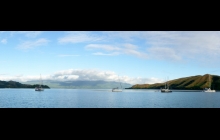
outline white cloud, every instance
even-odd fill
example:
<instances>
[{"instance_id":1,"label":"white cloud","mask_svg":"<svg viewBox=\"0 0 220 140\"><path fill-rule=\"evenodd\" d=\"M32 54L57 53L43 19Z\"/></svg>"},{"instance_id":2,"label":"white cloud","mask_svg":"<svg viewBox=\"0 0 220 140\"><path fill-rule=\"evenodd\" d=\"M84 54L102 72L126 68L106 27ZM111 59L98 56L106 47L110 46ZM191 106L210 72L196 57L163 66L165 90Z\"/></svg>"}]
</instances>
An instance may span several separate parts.
<instances>
[{"instance_id":1,"label":"white cloud","mask_svg":"<svg viewBox=\"0 0 220 140\"><path fill-rule=\"evenodd\" d=\"M125 44L124 45L125 48L123 48L123 52L127 54L136 56L142 58L148 58L148 55L145 53L138 51L138 46L131 44L127 44L129 43Z\"/></svg>"},{"instance_id":2,"label":"white cloud","mask_svg":"<svg viewBox=\"0 0 220 140\"><path fill-rule=\"evenodd\" d=\"M132 44L126 43L125 45L124 43L125 49L134 50L138 48L138 46Z\"/></svg>"},{"instance_id":3,"label":"white cloud","mask_svg":"<svg viewBox=\"0 0 220 140\"><path fill-rule=\"evenodd\" d=\"M157 46L155 47L170 47L179 48L177 49L183 48L184 50L185 46L190 52L190 48L201 48L209 50L215 50L215 49L219 51L220 41L220 32L218 31L139 31L141 32L133 31L121 31L119 32L104 32L110 37L124 40L126 42L129 42L129 40L140 39L145 42L149 44L150 44L151 47ZM126 37L128 41L125 40Z\"/></svg>"},{"instance_id":4,"label":"white cloud","mask_svg":"<svg viewBox=\"0 0 220 140\"><path fill-rule=\"evenodd\" d=\"M59 75L61 76L57 76L56 79L56 80L60 80L62 81L65 80L63 81L72 80L76 80L80 77L77 75Z\"/></svg>"},{"instance_id":5,"label":"white cloud","mask_svg":"<svg viewBox=\"0 0 220 140\"><path fill-rule=\"evenodd\" d=\"M136 31L104 31L102 32L106 35L105 38L112 41L113 40L117 39L122 41L125 42L131 42L135 41L136 38L140 38L142 32Z\"/></svg>"},{"instance_id":6,"label":"white cloud","mask_svg":"<svg viewBox=\"0 0 220 140\"><path fill-rule=\"evenodd\" d=\"M152 47L158 47L171 48L176 52L180 52L178 53L182 55L193 54L200 54L202 53L206 55L212 55L214 51L220 52L220 32L216 31L186 31L180 32L182 31L171 32L167 31L167 32L156 31L154 32L143 32L142 37Z\"/></svg>"},{"instance_id":7,"label":"white cloud","mask_svg":"<svg viewBox=\"0 0 220 140\"><path fill-rule=\"evenodd\" d=\"M69 69L71 70L66 70L57 72L51 76L55 79L60 76L63 76L64 75L68 77L69 74L69 76L73 75L77 75L78 76L78 80L92 80L90 81L97 80L112 80L112 73L102 71L94 70L90 69L92 70L85 70Z\"/></svg>"},{"instance_id":8,"label":"white cloud","mask_svg":"<svg viewBox=\"0 0 220 140\"><path fill-rule=\"evenodd\" d=\"M88 50L96 50L98 49L110 52L113 52L109 54L111 55L126 54L135 56L143 58L148 58L147 54L139 51L137 46L132 44L126 43L128 44L120 44L116 46L112 45L100 44L90 44L85 46L85 49ZM105 53L99 52L97 53L93 53L94 56L94 54L99 55L105 55L103 54L108 55Z\"/></svg>"},{"instance_id":9,"label":"white cloud","mask_svg":"<svg viewBox=\"0 0 220 140\"><path fill-rule=\"evenodd\" d=\"M97 49L101 49L107 51L118 51L123 50L119 47L116 47L112 45L100 44L88 44L90 45L86 45L85 49L90 50Z\"/></svg>"},{"instance_id":10,"label":"white cloud","mask_svg":"<svg viewBox=\"0 0 220 140\"><path fill-rule=\"evenodd\" d=\"M130 50L125 50L126 55L127 54L136 56L142 58L148 58L148 55L146 53L142 53L136 50L128 49Z\"/></svg>"},{"instance_id":11,"label":"white cloud","mask_svg":"<svg viewBox=\"0 0 220 140\"><path fill-rule=\"evenodd\" d=\"M163 80L151 77L149 78L132 77L126 76L121 76L116 73L112 71L106 71L91 69L71 69L67 70L64 70L53 73L55 74L49 75L41 75L42 80L55 80L59 81L84 80L94 81L98 80L122 82L126 83L135 84L144 84L146 83L151 84L161 82L163 82ZM4 81L8 81L11 80L24 82L34 80L39 80L39 75L30 75L26 76L21 74L19 75L14 76L4 75L0 75L0 79Z\"/></svg>"},{"instance_id":12,"label":"white cloud","mask_svg":"<svg viewBox=\"0 0 220 140\"><path fill-rule=\"evenodd\" d=\"M114 81L119 81L128 83L133 84L139 84L150 83L148 84L160 82L164 81L156 78L144 78L136 77L120 76L116 73L112 71L108 71L94 70L88 69L84 70L74 69L68 69L70 70L65 70L54 73L51 77L53 77L54 81L55 79L64 80L65 80L69 78L70 80L70 76L74 76L73 80L90 80L92 81L97 80Z\"/></svg>"},{"instance_id":13,"label":"white cloud","mask_svg":"<svg viewBox=\"0 0 220 140\"><path fill-rule=\"evenodd\" d=\"M30 38L34 38L38 36L43 32L41 31L11 31L11 36L15 35L16 34L23 34L27 37Z\"/></svg>"},{"instance_id":14,"label":"white cloud","mask_svg":"<svg viewBox=\"0 0 220 140\"><path fill-rule=\"evenodd\" d=\"M42 38L40 39L39 39L35 41L26 41L19 45L18 48L23 49L29 49L39 46L46 45L49 41L49 40Z\"/></svg>"},{"instance_id":15,"label":"white cloud","mask_svg":"<svg viewBox=\"0 0 220 140\"><path fill-rule=\"evenodd\" d=\"M149 53L151 58L159 59L172 60L180 60L181 58L174 50L170 48L160 47L152 47L148 49Z\"/></svg>"},{"instance_id":16,"label":"white cloud","mask_svg":"<svg viewBox=\"0 0 220 140\"><path fill-rule=\"evenodd\" d=\"M26 37L33 38L34 38L41 34L43 32L41 31L24 31L26 32L23 31L20 33L24 33Z\"/></svg>"},{"instance_id":17,"label":"white cloud","mask_svg":"<svg viewBox=\"0 0 220 140\"><path fill-rule=\"evenodd\" d=\"M138 44L138 49L134 47L129 49L127 52L136 56L142 56L144 53L145 57L144 58L162 59L170 61L181 61L190 60L195 62L210 63L215 63L219 60L220 48L220 31L143 31L139 32L135 31L121 31L119 32L105 32L109 38L113 38L127 43L137 44L136 40L137 41L142 41L142 45ZM145 49L144 51L139 48ZM142 55L139 53L143 53Z\"/></svg>"},{"instance_id":18,"label":"white cloud","mask_svg":"<svg viewBox=\"0 0 220 140\"><path fill-rule=\"evenodd\" d=\"M3 39L2 38L1 43L6 44L7 43L7 39Z\"/></svg>"},{"instance_id":19,"label":"white cloud","mask_svg":"<svg viewBox=\"0 0 220 140\"><path fill-rule=\"evenodd\" d=\"M69 32L71 33L67 33L69 34L63 37L59 38L58 37L58 42L61 43L76 43L89 42L93 42L102 40L102 37L91 34L90 34L87 32Z\"/></svg>"},{"instance_id":20,"label":"white cloud","mask_svg":"<svg viewBox=\"0 0 220 140\"><path fill-rule=\"evenodd\" d=\"M106 55L110 56L116 54L124 54L146 59L155 59L169 61L189 61L206 63L210 63L214 60L213 64L219 60L220 46L220 31L102 31L100 32L67 32L67 35L58 39L58 43L88 43L85 47L86 50L94 51L96 52L92 52L92 55ZM209 57L211 59L205 59Z\"/></svg>"},{"instance_id":21,"label":"white cloud","mask_svg":"<svg viewBox=\"0 0 220 140\"><path fill-rule=\"evenodd\" d=\"M203 54L207 56L217 56L220 52L220 32L195 32L163 31L139 31L141 32L135 31L107 31L103 32L99 32L99 37L94 31L93 33L89 32L71 32L63 38L59 38L58 41L61 43L77 43L82 42L91 43L85 46L85 50L100 50L107 51L110 53L98 52L93 53L93 55L112 55L113 51L119 54L125 54L147 59L151 58L156 59L163 59L171 61L175 60L183 60L182 57L189 58L196 54ZM111 42L117 41L117 44L91 44L93 42L97 42L100 43L104 41ZM142 41L142 45L137 43L137 40ZM163 53L162 51L168 51L167 53ZM133 45L137 44L139 45Z\"/></svg>"},{"instance_id":22,"label":"white cloud","mask_svg":"<svg viewBox=\"0 0 220 140\"><path fill-rule=\"evenodd\" d=\"M138 84L148 84L161 83L164 81L161 79L156 78L152 77L147 78L133 77L123 76L120 78L124 80L121 81L128 83L133 84L131 85Z\"/></svg>"},{"instance_id":23,"label":"white cloud","mask_svg":"<svg viewBox=\"0 0 220 140\"><path fill-rule=\"evenodd\" d=\"M162 58L166 60L179 60L183 61L188 60L192 62L197 62L197 64L201 64L208 63L213 65L214 66L216 62L218 62L219 58L220 48L220 32L218 31L186 31L180 32L182 31L170 32L159 32L155 31L157 32L143 32L142 37L146 42L149 46L149 47L145 49L150 53L152 58L156 58L160 59ZM164 52L162 51L166 51L166 53Z\"/></svg>"}]
</instances>

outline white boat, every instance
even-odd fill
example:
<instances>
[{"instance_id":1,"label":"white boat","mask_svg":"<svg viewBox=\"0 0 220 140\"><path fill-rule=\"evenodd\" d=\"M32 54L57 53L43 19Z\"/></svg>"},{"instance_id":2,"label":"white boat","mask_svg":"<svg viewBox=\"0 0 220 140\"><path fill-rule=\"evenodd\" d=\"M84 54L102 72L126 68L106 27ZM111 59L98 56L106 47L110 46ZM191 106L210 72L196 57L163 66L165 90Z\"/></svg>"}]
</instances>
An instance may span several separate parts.
<instances>
[{"instance_id":1,"label":"white boat","mask_svg":"<svg viewBox=\"0 0 220 140\"><path fill-rule=\"evenodd\" d=\"M217 92L215 90L211 90L210 88L206 88L202 91L205 92Z\"/></svg>"},{"instance_id":2,"label":"white boat","mask_svg":"<svg viewBox=\"0 0 220 140\"><path fill-rule=\"evenodd\" d=\"M173 92L169 89L161 89L161 92Z\"/></svg>"},{"instance_id":3,"label":"white boat","mask_svg":"<svg viewBox=\"0 0 220 140\"><path fill-rule=\"evenodd\" d=\"M35 91L43 91L45 90L41 87L42 83L41 76L40 74L40 83L38 87L35 87Z\"/></svg>"},{"instance_id":4,"label":"white boat","mask_svg":"<svg viewBox=\"0 0 220 140\"><path fill-rule=\"evenodd\" d=\"M121 89L117 87L112 89L112 92L122 92L122 88L120 80L119 80L121 88Z\"/></svg>"},{"instance_id":5,"label":"white boat","mask_svg":"<svg viewBox=\"0 0 220 140\"><path fill-rule=\"evenodd\" d=\"M160 92L167 92L165 93L169 92L172 92L169 88L168 82L165 82L165 88L160 90L162 91Z\"/></svg>"},{"instance_id":6,"label":"white boat","mask_svg":"<svg viewBox=\"0 0 220 140\"><path fill-rule=\"evenodd\" d=\"M209 77L209 81L208 79L209 84L209 88L206 88L202 91L205 92L217 92L215 90L211 90L211 85L210 74Z\"/></svg>"}]
</instances>

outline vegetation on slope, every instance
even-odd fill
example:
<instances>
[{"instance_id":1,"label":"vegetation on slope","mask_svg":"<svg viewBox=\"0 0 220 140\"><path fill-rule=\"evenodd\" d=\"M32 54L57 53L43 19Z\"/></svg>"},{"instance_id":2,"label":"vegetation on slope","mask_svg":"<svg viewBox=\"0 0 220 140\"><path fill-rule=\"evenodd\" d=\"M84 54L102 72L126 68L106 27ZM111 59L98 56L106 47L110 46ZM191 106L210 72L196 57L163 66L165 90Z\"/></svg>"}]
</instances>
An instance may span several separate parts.
<instances>
[{"instance_id":1,"label":"vegetation on slope","mask_svg":"<svg viewBox=\"0 0 220 140\"><path fill-rule=\"evenodd\" d=\"M172 80L168 81L167 82L169 86L170 89L179 89L196 90L200 90L209 87L209 74L206 74L202 76L201 75L186 77ZM157 83L153 84L138 84L134 85L129 89L158 89L163 88L165 87L165 83ZM214 75L210 75L210 77L211 89L220 90L220 76Z\"/></svg>"},{"instance_id":2,"label":"vegetation on slope","mask_svg":"<svg viewBox=\"0 0 220 140\"><path fill-rule=\"evenodd\" d=\"M28 84L22 84L18 82L14 81L7 81L9 82L5 81L0 81L0 88L34 88L40 86L37 84L32 85ZM49 86L45 85L41 85L41 87L46 88L51 88Z\"/></svg>"}]
</instances>

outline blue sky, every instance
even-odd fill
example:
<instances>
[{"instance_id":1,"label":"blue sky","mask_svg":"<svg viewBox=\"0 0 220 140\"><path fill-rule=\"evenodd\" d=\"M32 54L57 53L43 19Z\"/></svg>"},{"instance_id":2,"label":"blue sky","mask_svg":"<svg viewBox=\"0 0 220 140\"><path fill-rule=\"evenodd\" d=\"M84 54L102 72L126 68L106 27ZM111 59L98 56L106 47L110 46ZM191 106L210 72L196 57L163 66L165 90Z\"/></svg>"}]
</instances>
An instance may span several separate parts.
<instances>
[{"instance_id":1,"label":"blue sky","mask_svg":"<svg viewBox=\"0 0 220 140\"><path fill-rule=\"evenodd\" d=\"M0 80L14 80L19 81L38 80L41 74L42 80L104 80L111 81L118 80L132 84L139 84L163 82L168 78L170 80L189 76L211 74L220 75L220 67L219 63L220 57L220 32L214 31L0 31L0 45L1 49L0 54Z\"/></svg>"}]
</instances>

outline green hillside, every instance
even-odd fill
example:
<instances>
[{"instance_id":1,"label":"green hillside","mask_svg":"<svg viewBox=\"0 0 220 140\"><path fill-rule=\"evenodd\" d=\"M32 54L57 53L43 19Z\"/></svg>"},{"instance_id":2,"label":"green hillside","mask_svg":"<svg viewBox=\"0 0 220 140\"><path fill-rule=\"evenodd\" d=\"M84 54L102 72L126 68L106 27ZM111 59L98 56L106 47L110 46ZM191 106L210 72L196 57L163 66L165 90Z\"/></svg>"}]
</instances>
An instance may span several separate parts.
<instances>
[{"instance_id":1,"label":"green hillside","mask_svg":"<svg viewBox=\"0 0 220 140\"><path fill-rule=\"evenodd\" d=\"M14 81L1 81L0 79L0 88L34 88L40 85L36 84L32 85L28 84L22 84L18 82ZM46 85L41 85L41 87L46 88L51 88Z\"/></svg>"},{"instance_id":2,"label":"green hillside","mask_svg":"<svg viewBox=\"0 0 220 140\"><path fill-rule=\"evenodd\" d=\"M183 89L192 90L200 90L209 87L209 74L206 74L202 76L201 75L186 77L172 80L168 81L167 80L170 89L178 89L185 90ZM134 85L128 89L157 89L164 88L165 84L166 83L156 83L154 84L138 84ZM210 75L211 87L211 89L220 90L220 76L214 75Z\"/></svg>"}]
</instances>

